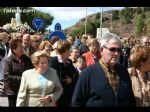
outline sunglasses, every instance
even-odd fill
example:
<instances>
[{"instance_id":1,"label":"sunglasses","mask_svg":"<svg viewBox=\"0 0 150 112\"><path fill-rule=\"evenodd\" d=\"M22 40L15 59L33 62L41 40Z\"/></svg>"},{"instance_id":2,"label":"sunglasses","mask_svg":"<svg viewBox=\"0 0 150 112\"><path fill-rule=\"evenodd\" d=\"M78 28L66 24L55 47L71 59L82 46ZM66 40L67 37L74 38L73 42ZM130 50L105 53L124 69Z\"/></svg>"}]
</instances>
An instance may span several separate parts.
<instances>
[{"instance_id":1,"label":"sunglasses","mask_svg":"<svg viewBox=\"0 0 150 112\"><path fill-rule=\"evenodd\" d=\"M46 51L53 51L50 49L46 49Z\"/></svg>"},{"instance_id":2,"label":"sunglasses","mask_svg":"<svg viewBox=\"0 0 150 112\"><path fill-rule=\"evenodd\" d=\"M145 44L150 44L150 42L145 42Z\"/></svg>"},{"instance_id":3,"label":"sunglasses","mask_svg":"<svg viewBox=\"0 0 150 112\"><path fill-rule=\"evenodd\" d=\"M35 40L37 41L33 41L39 43L39 40Z\"/></svg>"},{"instance_id":4,"label":"sunglasses","mask_svg":"<svg viewBox=\"0 0 150 112\"><path fill-rule=\"evenodd\" d=\"M111 52L115 52L114 53L116 52L121 53L122 51L122 49L120 48L112 48L114 47L109 48L105 46L103 47L107 49Z\"/></svg>"}]
</instances>

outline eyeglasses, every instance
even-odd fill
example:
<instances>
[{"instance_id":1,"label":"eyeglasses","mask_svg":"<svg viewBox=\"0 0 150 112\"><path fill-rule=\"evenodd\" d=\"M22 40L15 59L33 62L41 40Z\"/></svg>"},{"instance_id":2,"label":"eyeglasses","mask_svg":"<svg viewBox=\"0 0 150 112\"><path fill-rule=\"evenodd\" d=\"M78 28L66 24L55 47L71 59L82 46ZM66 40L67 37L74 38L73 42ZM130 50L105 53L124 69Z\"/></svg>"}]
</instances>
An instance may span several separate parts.
<instances>
[{"instance_id":1,"label":"eyeglasses","mask_svg":"<svg viewBox=\"0 0 150 112\"><path fill-rule=\"evenodd\" d=\"M39 43L39 40L35 40L37 41L33 41Z\"/></svg>"},{"instance_id":2,"label":"eyeglasses","mask_svg":"<svg viewBox=\"0 0 150 112\"><path fill-rule=\"evenodd\" d=\"M43 65L45 64L48 64L48 62L40 62L38 63Z\"/></svg>"},{"instance_id":3,"label":"eyeglasses","mask_svg":"<svg viewBox=\"0 0 150 112\"><path fill-rule=\"evenodd\" d=\"M112 48L114 47L109 48L105 46L102 46L107 49L111 52L116 52L121 53L122 51L122 49L120 48Z\"/></svg>"},{"instance_id":4,"label":"eyeglasses","mask_svg":"<svg viewBox=\"0 0 150 112\"><path fill-rule=\"evenodd\" d=\"M150 44L150 42L145 42L145 44Z\"/></svg>"},{"instance_id":5,"label":"eyeglasses","mask_svg":"<svg viewBox=\"0 0 150 112\"><path fill-rule=\"evenodd\" d=\"M89 46L94 47L98 47L98 45L96 44L92 44Z\"/></svg>"}]
</instances>

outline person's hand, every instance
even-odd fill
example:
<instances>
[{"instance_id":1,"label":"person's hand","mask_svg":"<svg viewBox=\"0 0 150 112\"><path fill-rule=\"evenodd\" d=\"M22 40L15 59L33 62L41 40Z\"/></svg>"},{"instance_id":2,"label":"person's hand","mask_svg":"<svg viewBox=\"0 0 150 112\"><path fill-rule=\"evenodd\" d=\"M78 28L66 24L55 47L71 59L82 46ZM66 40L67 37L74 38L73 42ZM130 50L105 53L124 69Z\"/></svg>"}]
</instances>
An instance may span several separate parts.
<instances>
[{"instance_id":1,"label":"person's hand","mask_svg":"<svg viewBox=\"0 0 150 112\"><path fill-rule=\"evenodd\" d=\"M45 96L44 98L40 98L41 103L46 104L50 102L52 102L52 100L51 96L47 96L49 95Z\"/></svg>"},{"instance_id":2,"label":"person's hand","mask_svg":"<svg viewBox=\"0 0 150 112\"><path fill-rule=\"evenodd\" d=\"M135 67L132 67L131 70L131 75L136 76L137 76L137 72Z\"/></svg>"},{"instance_id":3,"label":"person's hand","mask_svg":"<svg viewBox=\"0 0 150 112\"><path fill-rule=\"evenodd\" d=\"M62 80L64 81L68 84L72 83L72 79L68 76L65 77L67 78Z\"/></svg>"}]
</instances>

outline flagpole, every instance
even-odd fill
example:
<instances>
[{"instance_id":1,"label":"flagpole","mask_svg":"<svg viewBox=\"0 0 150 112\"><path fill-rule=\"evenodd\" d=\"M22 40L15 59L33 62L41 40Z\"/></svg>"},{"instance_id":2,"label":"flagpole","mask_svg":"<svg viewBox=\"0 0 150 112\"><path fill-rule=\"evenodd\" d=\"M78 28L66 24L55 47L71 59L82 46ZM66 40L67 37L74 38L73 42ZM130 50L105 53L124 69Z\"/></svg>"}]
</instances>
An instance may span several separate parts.
<instances>
[{"instance_id":1,"label":"flagpole","mask_svg":"<svg viewBox=\"0 0 150 112\"><path fill-rule=\"evenodd\" d=\"M86 9L86 15L85 26L85 36L87 32L87 30L86 32L87 26L87 6Z\"/></svg>"},{"instance_id":2,"label":"flagpole","mask_svg":"<svg viewBox=\"0 0 150 112\"><path fill-rule=\"evenodd\" d=\"M102 38L102 20L103 16L102 18L103 14L103 6L101 9L101 14L100 23L101 33L101 37L99 38Z\"/></svg>"}]
</instances>

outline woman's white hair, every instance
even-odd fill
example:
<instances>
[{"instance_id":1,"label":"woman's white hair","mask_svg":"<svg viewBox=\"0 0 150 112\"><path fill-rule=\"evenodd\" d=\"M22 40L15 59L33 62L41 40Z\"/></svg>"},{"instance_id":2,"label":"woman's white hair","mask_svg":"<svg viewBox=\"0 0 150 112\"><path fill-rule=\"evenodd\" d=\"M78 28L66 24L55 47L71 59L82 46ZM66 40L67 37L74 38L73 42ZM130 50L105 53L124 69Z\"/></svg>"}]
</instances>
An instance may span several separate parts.
<instances>
[{"instance_id":1,"label":"woman's white hair","mask_svg":"<svg viewBox=\"0 0 150 112\"><path fill-rule=\"evenodd\" d=\"M100 42L101 47L102 47L106 46L109 42L109 41L113 39L114 40L118 41L120 44L121 47L121 42L120 37L116 35L113 33L107 33L105 34L104 34Z\"/></svg>"}]
</instances>

